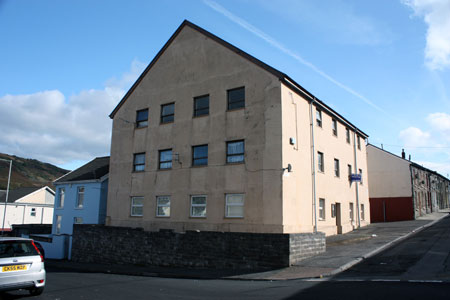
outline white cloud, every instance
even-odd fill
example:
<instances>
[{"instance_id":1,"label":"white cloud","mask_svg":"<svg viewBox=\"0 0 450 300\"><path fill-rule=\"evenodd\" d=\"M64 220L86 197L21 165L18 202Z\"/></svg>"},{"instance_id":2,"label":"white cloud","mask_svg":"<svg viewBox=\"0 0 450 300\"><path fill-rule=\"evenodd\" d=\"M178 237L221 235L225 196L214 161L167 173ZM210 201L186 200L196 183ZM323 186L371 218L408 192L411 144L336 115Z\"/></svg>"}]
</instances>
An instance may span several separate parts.
<instances>
[{"instance_id":1,"label":"white cloud","mask_svg":"<svg viewBox=\"0 0 450 300\"><path fill-rule=\"evenodd\" d=\"M404 3L412 8L416 15L423 17L428 27L426 39L425 58L427 67L433 70L441 70L450 66L450 0L403 0Z\"/></svg>"},{"instance_id":2,"label":"white cloud","mask_svg":"<svg viewBox=\"0 0 450 300\"><path fill-rule=\"evenodd\" d=\"M67 98L59 90L44 91L26 95L6 95L0 98L0 130L2 134L2 141L0 145L0 152L36 159L58 165L67 164L74 161L88 161L96 156L109 155L111 128L111 122L109 115L129 87L143 70L143 64L135 60L132 64L130 72L125 73L120 80L113 79L108 81L102 90L85 90Z\"/></svg>"},{"instance_id":3,"label":"white cloud","mask_svg":"<svg viewBox=\"0 0 450 300\"><path fill-rule=\"evenodd\" d=\"M434 128L442 133L446 134L450 136L450 116L449 114L438 112L440 113L433 113L429 115L428 114L427 120L432 126Z\"/></svg>"},{"instance_id":4,"label":"white cloud","mask_svg":"<svg viewBox=\"0 0 450 300\"><path fill-rule=\"evenodd\" d=\"M414 127L409 127L409 128L402 130L399 134L400 139L402 140L405 147L425 147L430 145L431 137L430 133L422 131L421 129Z\"/></svg>"}]
</instances>

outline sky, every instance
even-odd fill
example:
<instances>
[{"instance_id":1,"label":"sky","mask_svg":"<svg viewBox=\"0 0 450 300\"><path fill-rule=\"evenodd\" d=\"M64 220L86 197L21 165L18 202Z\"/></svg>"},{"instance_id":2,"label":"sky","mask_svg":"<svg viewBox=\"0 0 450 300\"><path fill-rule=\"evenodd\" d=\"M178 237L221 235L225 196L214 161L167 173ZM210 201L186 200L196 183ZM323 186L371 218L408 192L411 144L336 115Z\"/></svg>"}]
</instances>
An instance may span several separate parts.
<instances>
[{"instance_id":1,"label":"sky","mask_svg":"<svg viewBox=\"0 0 450 300\"><path fill-rule=\"evenodd\" d=\"M182 22L186 19L207 30L288 75L367 134L370 143L399 155L403 148L413 161L447 176L450 172L450 0L384 0L370 1L348 0L226 0L154 1L84 0L70 1L48 0L0 0L0 152L43 161L71 170L99 156L109 155L112 121L108 116L137 78Z\"/></svg>"}]
</instances>

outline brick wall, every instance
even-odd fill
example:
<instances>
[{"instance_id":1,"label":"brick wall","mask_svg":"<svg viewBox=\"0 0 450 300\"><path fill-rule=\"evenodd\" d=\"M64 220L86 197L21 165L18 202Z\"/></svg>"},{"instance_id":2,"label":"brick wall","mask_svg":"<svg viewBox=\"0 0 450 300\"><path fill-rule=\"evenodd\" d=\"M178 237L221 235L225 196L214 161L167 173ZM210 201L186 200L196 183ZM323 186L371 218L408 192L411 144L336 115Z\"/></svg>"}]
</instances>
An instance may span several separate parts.
<instances>
[{"instance_id":1,"label":"brick wall","mask_svg":"<svg viewBox=\"0 0 450 300\"><path fill-rule=\"evenodd\" d=\"M276 234L194 231L188 231L184 233L176 233L169 231L149 232L141 229L95 225L81 225L74 225L72 249L72 260L80 262L127 264L132 264L136 265L205 268L232 268L236 269L285 267L299 260L325 251L325 237L324 233L312 234Z\"/></svg>"}]
</instances>

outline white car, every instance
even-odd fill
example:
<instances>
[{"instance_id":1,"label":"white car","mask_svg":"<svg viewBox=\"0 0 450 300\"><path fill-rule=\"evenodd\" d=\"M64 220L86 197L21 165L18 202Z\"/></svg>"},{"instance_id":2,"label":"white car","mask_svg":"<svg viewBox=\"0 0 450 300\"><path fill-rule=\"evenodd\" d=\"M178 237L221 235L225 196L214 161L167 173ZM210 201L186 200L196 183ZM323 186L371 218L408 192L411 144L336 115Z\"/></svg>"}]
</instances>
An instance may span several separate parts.
<instances>
[{"instance_id":1,"label":"white car","mask_svg":"<svg viewBox=\"0 0 450 300\"><path fill-rule=\"evenodd\" d=\"M45 286L46 276L43 257L34 243L31 239L8 237L0 238L0 291L7 291L23 289L28 289L31 295L40 295L43 291Z\"/></svg>"}]
</instances>

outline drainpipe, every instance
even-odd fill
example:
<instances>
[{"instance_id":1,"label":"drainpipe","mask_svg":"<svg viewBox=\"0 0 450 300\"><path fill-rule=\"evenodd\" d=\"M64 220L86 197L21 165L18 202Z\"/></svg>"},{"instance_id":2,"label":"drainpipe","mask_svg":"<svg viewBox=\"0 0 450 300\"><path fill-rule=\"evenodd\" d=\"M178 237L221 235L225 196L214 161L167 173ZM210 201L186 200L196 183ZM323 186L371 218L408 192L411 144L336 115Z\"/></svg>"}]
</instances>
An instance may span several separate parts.
<instances>
[{"instance_id":1,"label":"drainpipe","mask_svg":"<svg viewBox=\"0 0 450 300\"><path fill-rule=\"evenodd\" d=\"M314 101L315 103L315 99L314 97L310 103L310 121L311 135L312 163L312 176L313 204L314 226L314 233L317 233L317 223L316 204L316 178L315 157L315 153L314 132L314 125L312 108Z\"/></svg>"},{"instance_id":2,"label":"drainpipe","mask_svg":"<svg viewBox=\"0 0 450 300\"><path fill-rule=\"evenodd\" d=\"M357 221L357 228L360 228L360 216L359 197L358 186L358 182L355 182L356 199L356 203ZM356 145L357 141L356 132L356 128L354 128L354 159L355 171L356 175L358 173L357 162L357 152Z\"/></svg>"}]
</instances>

